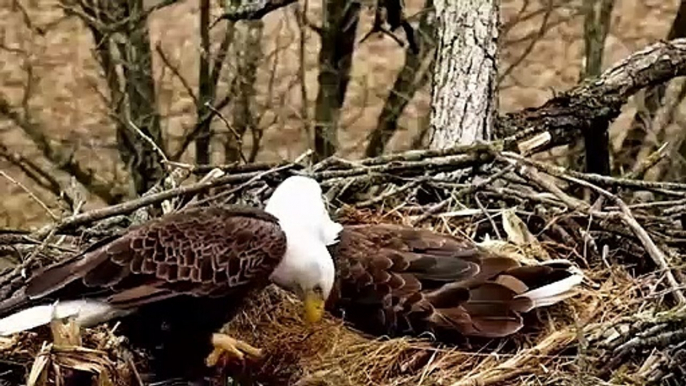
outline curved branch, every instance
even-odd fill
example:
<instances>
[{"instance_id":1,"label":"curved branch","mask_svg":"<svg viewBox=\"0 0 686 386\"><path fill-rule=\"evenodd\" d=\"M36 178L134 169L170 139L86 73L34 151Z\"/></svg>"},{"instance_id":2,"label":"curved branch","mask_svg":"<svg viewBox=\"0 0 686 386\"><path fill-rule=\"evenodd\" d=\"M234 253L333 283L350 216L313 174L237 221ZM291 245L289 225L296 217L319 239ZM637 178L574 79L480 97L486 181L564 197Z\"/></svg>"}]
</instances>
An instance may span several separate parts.
<instances>
[{"instance_id":1,"label":"curved branch","mask_svg":"<svg viewBox=\"0 0 686 386\"><path fill-rule=\"evenodd\" d=\"M635 53L607 70L598 77L590 79L568 91L551 99L540 107L527 109L500 116L496 123L497 137L522 136L521 131L527 128L527 137L546 131L550 131L552 139L538 151L569 143L573 137L578 136L580 130L592 130L594 122L611 121L619 115L621 108L633 94L643 88L663 83L675 77L686 75L686 37L669 41L661 41Z\"/></svg>"},{"instance_id":2,"label":"curved branch","mask_svg":"<svg viewBox=\"0 0 686 386\"><path fill-rule=\"evenodd\" d=\"M4 116L10 120L28 136L48 160L61 170L71 175L88 190L102 199L109 204L120 202L124 195L122 191L118 190L116 186L98 177L95 171L83 166L74 159L72 150L60 146L56 144L47 137L43 128L34 122L24 117L13 109L5 95L0 94L0 116Z\"/></svg>"}]
</instances>

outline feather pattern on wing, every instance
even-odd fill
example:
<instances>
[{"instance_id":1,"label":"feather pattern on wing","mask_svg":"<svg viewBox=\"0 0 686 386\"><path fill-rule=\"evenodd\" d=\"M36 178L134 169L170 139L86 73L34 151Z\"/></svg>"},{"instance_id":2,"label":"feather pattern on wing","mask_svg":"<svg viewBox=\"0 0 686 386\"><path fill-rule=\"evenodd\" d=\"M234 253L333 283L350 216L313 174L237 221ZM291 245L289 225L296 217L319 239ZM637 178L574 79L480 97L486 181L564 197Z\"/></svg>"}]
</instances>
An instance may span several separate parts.
<instances>
[{"instance_id":1,"label":"feather pattern on wing","mask_svg":"<svg viewBox=\"0 0 686 386\"><path fill-rule=\"evenodd\" d=\"M523 325L521 314L537 307L553 304L573 295L573 287L579 284L583 276L571 268L571 263L562 260L536 266L522 266L514 258L495 255L480 248L468 240L426 230L395 225L382 224L378 225L346 225L340 235L340 243L331 248L337 267L337 281L335 289L327 305L332 312L344 315L345 319L358 329L377 335L419 334L425 331L442 332L464 336L501 337L517 332Z\"/></svg>"},{"instance_id":2,"label":"feather pattern on wing","mask_svg":"<svg viewBox=\"0 0 686 386\"><path fill-rule=\"evenodd\" d=\"M94 298L121 309L128 309L181 295L219 297L249 289L258 289L268 285L268 277L284 255L286 248L286 238L275 217L259 209L243 207L196 208L174 213L149 222L103 245L40 270L30 278L20 300L14 299L6 304L0 303L0 315L28 303L51 299Z\"/></svg>"}]
</instances>

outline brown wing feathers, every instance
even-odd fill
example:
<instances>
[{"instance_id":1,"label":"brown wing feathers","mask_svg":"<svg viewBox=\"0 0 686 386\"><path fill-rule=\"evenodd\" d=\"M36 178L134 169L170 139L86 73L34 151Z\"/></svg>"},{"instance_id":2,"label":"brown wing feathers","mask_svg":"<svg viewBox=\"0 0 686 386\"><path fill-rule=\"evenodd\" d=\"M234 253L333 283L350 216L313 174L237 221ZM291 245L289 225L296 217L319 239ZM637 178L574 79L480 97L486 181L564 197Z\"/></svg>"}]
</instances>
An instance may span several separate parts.
<instances>
[{"instance_id":1,"label":"brown wing feathers","mask_svg":"<svg viewBox=\"0 0 686 386\"><path fill-rule=\"evenodd\" d=\"M332 254L336 260L338 275L335 290L328 307L335 313L341 312L356 327L371 333L393 335L440 330L444 332L466 336L499 337L514 333L522 327L521 313L541 305L551 304L565 297L547 297L551 291L528 296L534 290L557 285L570 277L569 264L562 262L542 266L523 267L512 258L490 254L468 241L429 231L393 225L346 225L340 236L340 242L334 249Z\"/></svg>"},{"instance_id":2,"label":"brown wing feathers","mask_svg":"<svg viewBox=\"0 0 686 386\"><path fill-rule=\"evenodd\" d=\"M276 218L258 209L246 208L197 208L172 214L153 221L129 232L115 240L78 257L47 268L33 277L29 282L25 292L32 299L55 293L72 283L109 293L108 302L122 306L135 306L180 294L201 295L224 295L229 291L248 284L267 285L267 278L285 252L286 240Z\"/></svg>"}]
</instances>

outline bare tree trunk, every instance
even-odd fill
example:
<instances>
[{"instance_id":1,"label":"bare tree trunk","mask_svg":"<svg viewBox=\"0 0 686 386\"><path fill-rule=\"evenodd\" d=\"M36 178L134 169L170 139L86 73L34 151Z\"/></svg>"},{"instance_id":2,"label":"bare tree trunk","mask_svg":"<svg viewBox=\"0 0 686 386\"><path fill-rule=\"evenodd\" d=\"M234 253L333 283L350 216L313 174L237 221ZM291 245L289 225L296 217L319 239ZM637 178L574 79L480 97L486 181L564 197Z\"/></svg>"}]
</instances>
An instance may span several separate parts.
<instances>
[{"instance_id":1,"label":"bare tree trunk","mask_svg":"<svg viewBox=\"0 0 686 386\"><path fill-rule=\"evenodd\" d=\"M152 68L152 54L146 16L141 16L143 12L143 0L113 1L101 0L96 8L84 7L84 12L102 22L104 26L127 22L119 35L125 37L116 42L100 29L98 24L88 24L94 37L101 65L105 73L111 96L110 105L117 118L117 138L120 157L127 166L132 178L135 192L141 194L149 190L164 175L159 153L145 139L141 138L141 133L159 144L163 143L159 116L156 104L156 96ZM123 76L120 80L117 74L118 62L122 62L121 67ZM112 51L118 51L119 61L113 57ZM129 120L136 126L137 130L129 125Z\"/></svg>"},{"instance_id":2,"label":"bare tree trunk","mask_svg":"<svg viewBox=\"0 0 686 386\"><path fill-rule=\"evenodd\" d=\"M315 159L324 159L334 154L337 146L337 131L341 108L343 104L349 80L360 8L360 3L352 0L323 0L324 17L321 32L321 47L319 55L319 62L320 72L318 77L319 89L316 101L314 135Z\"/></svg>"},{"instance_id":3,"label":"bare tree trunk","mask_svg":"<svg viewBox=\"0 0 686 386\"><path fill-rule=\"evenodd\" d=\"M210 18L210 0L200 0L200 36L201 46L198 83L199 85L197 105L196 107L198 119L206 115L209 110L205 103L210 103L214 98L214 93L213 86L210 75L210 40L209 36ZM211 119L201 124L195 143L195 153L196 163L200 165L210 164L211 123Z\"/></svg>"},{"instance_id":4,"label":"bare tree trunk","mask_svg":"<svg viewBox=\"0 0 686 386\"><path fill-rule=\"evenodd\" d=\"M374 157L383 153L387 144L398 129L398 121L403 112L417 91L423 87L430 78L435 55L432 43L435 33L435 24L430 17L430 10L433 6L433 0L427 0L419 24L419 40L420 53L413 52L411 44L405 50L405 62L403 67L400 71L379 115L377 126L370 136L369 143L365 151L366 157ZM422 64L429 55L430 63L422 70Z\"/></svg>"},{"instance_id":5,"label":"bare tree trunk","mask_svg":"<svg viewBox=\"0 0 686 386\"><path fill-rule=\"evenodd\" d=\"M130 112L133 121L141 131L157 144L162 143L162 133L160 123L160 118L156 105L157 101L152 66L152 53L146 17L142 21L133 26L130 35L130 44L128 62L136 64L131 68L124 66L127 82L127 90ZM137 194L143 194L153 187L164 175L160 156L154 148L137 133L132 133L129 127L129 136L136 139L136 149L139 155L135 156L134 171L134 183ZM128 15L138 15L144 11L143 0L129 0L130 7Z\"/></svg>"},{"instance_id":6,"label":"bare tree trunk","mask_svg":"<svg viewBox=\"0 0 686 386\"><path fill-rule=\"evenodd\" d=\"M230 163L239 161L245 158L242 147L242 139L247 132L255 133L257 129L256 118L252 109L255 93L255 84L258 64L262 56L261 43L264 24L262 20L245 21L240 31L237 31L235 46L237 51L236 55L237 81L235 82L236 88L233 111L233 131L226 134L225 151L225 162ZM253 147L259 147L259 143L253 137Z\"/></svg>"},{"instance_id":7,"label":"bare tree trunk","mask_svg":"<svg viewBox=\"0 0 686 386\"><path fill-rule=\"evenodd\" d=\"M614 7L614 0L584 0L583 4L585 17L584 28L585 55L586 61L580 77L584 79L598 76L601 72L605 43L611 24L611 14ZM609 121L601 120L584 129L583 140L577 139L575 144L570 145L571 153L569 159L571 168L581 170L585 160L585 172L610 175L609 130ZM583 157L577 156L583 151Z\"/></svg>"},{"instance_id":8,"label":"bare tree trunk","mask_svg":"<svg viewBox=\"0 0 686 386\"><path fill-rule=\"evenodd\" d=\"M499 0L435 0L437 22L438 44L433 81L430 148L444 148L459 144L468 144L480 140L490 140L492 136L495 114L497 110L496 84L497 68L497 48L499 9Z\"/></svg>"}]
</instances>

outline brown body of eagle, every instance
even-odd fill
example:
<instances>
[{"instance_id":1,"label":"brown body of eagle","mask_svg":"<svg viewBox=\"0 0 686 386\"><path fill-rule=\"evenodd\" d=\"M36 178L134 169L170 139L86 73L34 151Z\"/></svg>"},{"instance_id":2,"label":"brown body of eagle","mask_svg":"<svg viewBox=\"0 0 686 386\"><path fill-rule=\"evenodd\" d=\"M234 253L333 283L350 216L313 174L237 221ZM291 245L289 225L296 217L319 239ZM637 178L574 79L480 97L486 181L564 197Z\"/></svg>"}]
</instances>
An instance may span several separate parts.
<instances>
[{"instance_id":1,"label":"brown body of eagle","mask_svg":"<svg viewBox=\"0 0 686 386\"><path fill-rule=\"evenodd\" d=\"M286 238L275 217L259 209L239 207L227 208L193 208L165 216L130 230L122 236L99 243L82 254L49 266L34 273L19 296L0 303L0 315L28 302L74 298L95 297L121 309L127 309L182 295L198 297L224 297L233 293L262 288L269 284L268 278L286 251Z\"/></svg>"},{"instance_id":2,"label":"brown body of eagle","mask_svg":"<svg viewBox=\"0 0 686 386\"><path fill-rule=\"evenodd\" d=\"M238 207L190 209L167 215L131 229L121 236L102 241L80 254L34 272L29 280L10 297L0 301L0 318L19 308L62 301L88 298L103 301L119 310L133 311L122 317L118 332L124 334L136 348L148 350L155 361L151 366L160 379L179 376L188 379L203 377L206 370L204 359L211 350L210 336L229 320L250 293L264 288L270 283L269 276L286 252L286 237L275 217L259 209Z\"/></svg>"},{"instance_id":3,"label":"brown body of eagle","mask_svg":"<svg viewBox=\"0 0 686 386\"><path fill-rule=\"evenodd\" d=\"M562 261L532 266L523 266L515 259L486 251L468 240L426 230L394 225L346 225L340 235L340 242L331 249L337 268L337 282L327 305L331 312L341 316L355 328L371 334L392 336L420 334L431 331L439 340L450 341L468 336L490 338L507 336L520 330L524 326L521 314L539 306L552 304L573 294L571 288L581 280L571 269L571 263ZM556 284L562 284L542 296L531 291Z\"/></svg>"},{"instance_id":4,"label":"brown body of eagle","mask_svg":"<svg viewBox=\"0 0 686 386\"><path fill-rule=\"evenodd\" d=\"M248 293L268 286L270 274L286 252L286 238L276 218L261 210L248 208L197 208L165 216L128 231L124 235L99 243L85 252L39 271L13 296L0 302L0 317L29 304L48 303L58 299L97 298L121 309L133 309L137 311L122 318L118 331L128 337L133 346L148 350L154 360L150 367L158 379L174 378L195 379L207 376L203 360L211 349L209 336L230 319ZM363 332L378 335L416 335L428 331L445 341L464 336L497 337L509 335L519 330L523 324L521 314L537 306L537 301L526 296L527 292L569 278L571 274L564 263L523 267L514 259L489 253L467 240L426 230L394 225L345 225L337 243L329 248L336 265L336 283L326 307Z\"/></svg>"}]
</instances>

